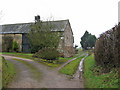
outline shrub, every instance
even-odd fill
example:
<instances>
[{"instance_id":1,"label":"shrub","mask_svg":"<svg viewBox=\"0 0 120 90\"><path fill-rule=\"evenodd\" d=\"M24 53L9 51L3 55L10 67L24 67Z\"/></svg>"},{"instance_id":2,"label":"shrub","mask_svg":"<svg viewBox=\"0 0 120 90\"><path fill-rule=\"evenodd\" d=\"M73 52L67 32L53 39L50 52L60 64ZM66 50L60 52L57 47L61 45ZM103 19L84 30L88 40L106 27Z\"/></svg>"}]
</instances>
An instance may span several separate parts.
<instances>
[{"instance_id":1,"label":"shrub","mask_svg":"<svg viewBox=\"0 0 120 90\"><path fill-rule=\"evenodd\" d=\"M95 49L94 53L95 51L95 59L97 64L100 65L106 69L106 72L109 72L111 68L112 69L114 67L118 67L119 63L118 65L119 61L120 53L120 25L118 25L116 26L110 30L106 31L105 33L101 34L97 41L96 42Z\"/></svg>"},{"instance_id":2,"label":"shrub","mask_svg":"<svg viewBox=\"0 0 120 90\"><path fill-rule=\"evenodd\" d=\"M48 60L52 62L53 60L57 60L59 56L59 52L54 48L44 48L38 51L38 52L33 55L35 57L44 59Z\"/></svg>"},{"instance_id":3,"label":"shrub","mask_svg":"<svg viewBox=\"0 0 120 90\"><path fill-rule=\"evenodd\" d=\"M13 43L13 48L12 46L13 51L14 51L18 52L18 48L19 48L18 44L15 40Z\"/></svg>"},{"instance_id":4,"label":"shrub","mask_svg":"<svg viewBox=\"0 0 120 90\"><path fill-rule=\"evenodd\" d=\"M28 34L27 37L28 35L29 45L30 43L30 48L32 53L36 53L37 52L43 48L48 47L52 47L57 48L58 47L60 38L58 33L50 31L54 28L54 27L51 22L52 21L48 21L44 23L40 20L37 21L31 25L31 29Z\"/></svg>"}]
</instances>

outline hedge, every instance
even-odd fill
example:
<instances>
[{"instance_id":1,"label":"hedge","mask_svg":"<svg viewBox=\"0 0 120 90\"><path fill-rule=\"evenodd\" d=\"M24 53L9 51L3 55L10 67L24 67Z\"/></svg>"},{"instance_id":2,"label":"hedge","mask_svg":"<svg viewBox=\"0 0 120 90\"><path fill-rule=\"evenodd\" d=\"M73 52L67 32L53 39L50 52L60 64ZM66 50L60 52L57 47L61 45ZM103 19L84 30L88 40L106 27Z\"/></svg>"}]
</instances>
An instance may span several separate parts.
<instances>
[{"instance_id":1,"label":"hedge","mask_svg":"<svg viewBox=\"0 0 120 90\"><path fill-rule=\"evenodd\" d=\"M118 67L120 67L120 63L119 65L120 61L119 59L120 57L120 24L117 25L111 29L100 35L100 36L96 42L95 47L95 51L94 49L95 56L96 64L101 65L104 69L105 67L106 72L109 72L110 70L110 69Z\"/></svg>"}]
</instances>

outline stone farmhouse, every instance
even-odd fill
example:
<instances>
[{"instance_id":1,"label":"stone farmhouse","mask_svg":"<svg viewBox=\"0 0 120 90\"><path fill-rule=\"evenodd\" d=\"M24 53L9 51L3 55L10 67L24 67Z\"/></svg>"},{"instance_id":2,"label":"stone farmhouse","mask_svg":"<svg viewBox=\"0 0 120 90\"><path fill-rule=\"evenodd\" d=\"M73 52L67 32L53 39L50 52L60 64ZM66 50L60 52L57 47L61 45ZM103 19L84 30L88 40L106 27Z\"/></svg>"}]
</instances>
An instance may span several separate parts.
<instances>
[{"instance_id":1,"label":"stone farmhouse","mask_svg":"<svg viewBox=\"0 0 120 90\"><path fill-rule=\"evenodd\" d=\"M74 49L73 47L74 39L72 30L69 20L61 20L57 21L50 21L53 27L54 27L51 31L59 32L57 33L60 34L60 41L58 49L60 53L64 53L64 57L70 57L74 55ZM13 37L13 41L16 40L19 45L19 52L23 52L28 53L30 52L30 46L28 40L27 36L26 38L27 33L32 29L30 27L32 23L20 23L18 24L13 24L1 25L0 27L2 28L2 32L1 30L0 34L2 37L5 36L9 36ZM3 52L6 51L4 47L2 50ZM42 23L46 23L45 21Z\"/></svg>"}]
</instances>

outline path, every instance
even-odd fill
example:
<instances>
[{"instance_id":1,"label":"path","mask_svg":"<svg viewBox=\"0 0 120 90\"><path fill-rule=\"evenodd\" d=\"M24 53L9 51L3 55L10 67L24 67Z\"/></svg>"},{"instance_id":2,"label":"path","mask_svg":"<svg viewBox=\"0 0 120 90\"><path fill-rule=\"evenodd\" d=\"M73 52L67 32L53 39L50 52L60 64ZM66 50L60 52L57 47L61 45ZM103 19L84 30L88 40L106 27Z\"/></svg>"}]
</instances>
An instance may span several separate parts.
<instances>
[{"instance_id":1,"label":"path","mask_svg":"<svg viewBox=\"0 0 120 90\"><path fill-rule=\"evenodd\" d=\"M11 56L8 56L4 55L5 59L10 61L14 64L15 64L18 70L18 72L15 78L11 84L10 83L9 88L83 88L84 86L83 87L83 82L79 82L81 81L79 79L75 79L69 80L65 77L65 75L59 73L58 70L59 69L54 69L46 66L40 63L35 62L29 59L20 58ZM13 59L13 58L18 59L24 60L26 62L37 68L39 71L40 72L43 74L39 76L42 78L35 79L34 77L34 73L30 72L32 70L24 64L18 61L14 60Z\"/></svg>"},{"instance_id":2,"label":"path","mask_svg":"<svg viewBox=\"0 0 120 90\"><path fill-rule=\"evenodd\" d=\"M85 55L85 53L77 57L70 60L58 68L58 70L59 70L68 64L72 61L76 59Z\"/></svg>"},{"instance_id":3,"label":"path","mask_svg":"<svg viewBox=\"0 0 120 90\"><path fill-rule=\"evenodd\" d=\"M84 81L83 74L83 68L84 70L83 66L84 68L83 63L85 62L83 62L88 55L87 53L84 58L82 58L79 64L78 68L76 72L73 76L76 80L77 79L79 78L82 83Z\"/></svg>"}]
</instances>

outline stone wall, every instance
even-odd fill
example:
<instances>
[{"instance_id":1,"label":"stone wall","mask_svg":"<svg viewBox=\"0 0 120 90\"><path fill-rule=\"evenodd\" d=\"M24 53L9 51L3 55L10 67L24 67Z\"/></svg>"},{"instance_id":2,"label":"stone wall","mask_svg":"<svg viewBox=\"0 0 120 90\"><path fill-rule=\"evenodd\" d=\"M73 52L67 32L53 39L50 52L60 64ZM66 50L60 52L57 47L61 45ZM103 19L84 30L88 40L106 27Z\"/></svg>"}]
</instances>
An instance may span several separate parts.
<instances>
[{"instance_id":1,"label":"stone wall","mask_svg":"<svg viewBox=\"0 0 120 90\"><path fill-rule=\"evenodd\" d=\"M64 45L64 39L63 32L59 32L60 38L59 46L58 47L58 51L61 53L63 53Z\"/></svg>"},{"instance_id":2,"label":"stone wall","mask_svg":"<svg viewBox=\"0 0 120 90\"><path fill-rule=\"evenodd\" d=\"M19 46L19 47L18 51L21 52L22 48L21 44L22 46L22 34L5 34L1 35L3 37L1 38L8 37L12 37L13 38L13 42L16 41L17 41L17 42ZM4 44L5 41L2 39L2 47L3 45L2 50L3 52L7 52L6 47L4 47L8 45ZM12 51L11 49L10 51ZM1 42L0 41L0 43L1 43Z\"/></svg>"},{"instance_id":3,"label":"stone wall","mask_svg":"<svg viewBox=\"0 0 120 90\"><path fill-rule=\"evenodd\" d=\"M68 23L64 32L64 56L66 57L70 57L74 55L74 51L73 46L74 40L72 32L72 30L69 23Z\"/></svg>"},{"instance_id":4,"label":"stone wall","mask_svg":"<svg viewBox=\"0 0 120 90\"><path fill-rule=\"evenodd\" d=\"M74 55L74 51L73 46L65 46L64 49L65 47L64 52L64 57L72 57Z\"/></svg>"}]
</instances>

